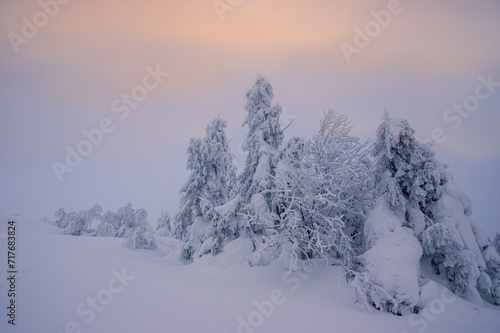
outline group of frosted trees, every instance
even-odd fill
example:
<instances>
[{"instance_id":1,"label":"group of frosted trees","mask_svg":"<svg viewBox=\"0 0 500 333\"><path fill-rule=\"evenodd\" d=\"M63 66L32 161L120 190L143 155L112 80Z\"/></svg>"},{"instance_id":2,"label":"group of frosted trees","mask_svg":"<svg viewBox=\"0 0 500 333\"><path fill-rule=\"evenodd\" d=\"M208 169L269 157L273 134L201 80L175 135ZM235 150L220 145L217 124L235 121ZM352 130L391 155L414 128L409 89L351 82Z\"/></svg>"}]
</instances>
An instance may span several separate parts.
<instances>
[{"instance_id":1,"label":"group of frosted trees","mask_svg":"<svg viewBox=\"0 0 500 333\"><path fill-rule=\"evenodd\" d=\"M76 236L87 235L107 237L116 237L125 238L125 245L132 249L155 249L156 245L154 237L152 237L152 229L147 219L147 211L144 209L134 209L130 202L126 206L119 208L116 212L106 211L103 215L101 205L96 204L87 210L82 210L78 212L67 212L61 207L55 214L57 219L53 224L60 228L64 229L65 234ZM168 227L170 219L167 212L163 212L160 218L162 222L161 227Z\"/></svg>"},{"instance_id":2,"label":"group of frosted trees","mask_svg":"<svg viewBox=\"0 0 500 333\"><path fill-rule=\"evenodd\" d=\"M272 104L273 88L263 77L259 76L246 95L246 116L243 126L247 127L248 133L242 147L246 155L246 164L238 176L225 132L226 122L218 117L206 127L206 138L190 140L187 167L191 174L182 190L179 213L165 224L164 231L182 242L182 256L190 262L208 254L217 255L231 241L243 237L251 241L253 252L249 258L250 265L264 265L279 258L290 271L316 259L343 264L359 300L378 309L396 314L416 312L423 307L420 295L430 288L430 282L421 276L420 263L427 262L434 267L435 273L446 276L450 289L456 294L475 303L483 300L500 305L500 257L498 251L500 235L492 242L471 219L471 203L454 182L447 166L436 161L432 149L415 139L413 130L405 120L392 119L387 113L379 128L375 142L364 142L350 135L351 126L346 117L331 111L325 113L317 134L310 139L293 137L284 142L284 131L280 119L282 108Z\"/></svg>"},{"instance_id":3,"label":"group of frosted trees","mask_svg":"<svg viewBox=\"0 0 500 333\"><path fill-rule=\"evenodd\" d=\"M243 238L250 246L249 265L265 265L280 259L288 270L301 270L302 266L322 261L343 265L358 300L364 304L394 314L416 313L425 306L426 295L435 293L435 284L420 269L421 264L430 265L437 275L444 276L450 290L465 299L478 303L484 301L500 306L500 233L491 241L471 219L471 201L459 189L446 165L439 163L430 147L419 142L407 121L392 118L386 113L378 130L376 140L364 142L350 134L351 125L346 116L330 111L324 113L317 133L311 138L290 137L286 142L281 120L282 108L272 103L273 87L260 75L246 96L244 125L248 130L242 149L247 154L243 170L238 175L225 132L227 123L218 117L208 125L204 139L193 139L189 142L187 167L190 172L187 182L182 188L179 211L172 220L166 210L161 211L154 237L144 209L134 209L131 204L103 214L100 205L94 205L91 209L67 213L62 208L57 211L55 225L64 229L64 234L122 237L127 247L134 249L155 249L158 238L174 237L181 246L180 253L188 263L208 254L217 255L232 241Z\"/></svg>"},{"instance_id":4,"label":"group of frosted trees","mask_svg":"<svg viewBox=\"0 0 500 333\"><path fill-rule=\"evenodd\" d=\"M244 170L237 176L227 139L224 133L226 122L217 117L206 129L206 136L203 140L193 139L189 143L187 168L191 171L187 182L181 191L180 210L174 220L173 236L183 242L182 254L186 260L194 260L209 253L214 255L220 252L227 243L239 237L245 237L251 240L254 250L250 264L257 265L265 264L277 258L282 258L291 268L300 260L319 258L333 258L350 261L362 243L362 232L363 220L372 203L371 191L372 183L368 145L349 135L350 125L346 118L333 112L326 113L321 123L319 133L310 140L295 137L283 143L284 135L280 120L282 110L279 105L272 105L273 87L262 77L258 77L255 84L246 95L247 99L245 107L247 115L243 125L248 127L248 133L242 147L247 154Z\"/></svg>"},{"instance_id":5,"label":"group of frosted trees","mask_svg":"<svg viewBox=\"0 0 500 333\"><path fill-rule=\"evenodd\" d=\"M63 207L56 211L55 215L57 219L54 223L57 227L64 229L64 233L69 235L78 236L84 233L92 232L92 226L93 222L101 218L102 209L100 205L96 204L87 210L82 210L78 212L72 212L66 213Z\"/></svg>"}]
</instances>

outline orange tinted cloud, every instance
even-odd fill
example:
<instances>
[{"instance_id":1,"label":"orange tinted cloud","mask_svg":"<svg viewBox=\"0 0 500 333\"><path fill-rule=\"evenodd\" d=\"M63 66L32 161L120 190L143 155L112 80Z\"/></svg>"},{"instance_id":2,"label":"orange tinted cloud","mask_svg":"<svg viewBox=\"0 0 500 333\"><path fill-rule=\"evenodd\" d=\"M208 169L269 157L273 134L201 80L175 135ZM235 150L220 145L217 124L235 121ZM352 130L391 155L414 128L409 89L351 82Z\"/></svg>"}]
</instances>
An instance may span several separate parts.
<instances>
[{"instance_id":1,"label":"orange tinted cloud","mask_svg":"<svg viewBox=\"0 0 500 333\"><path fill-rule=\"evenodd\" d=\"M172 74L171 79L151 95L158 96L192 94L207 88L211 82L229 80L234 73L242 69L264 73L278 69L305 66L323 71L364 72L390 65L412 75L464 75L464 69L474 76L495 64L500 56L500 44L488 39L482 31L490 31L489 36L497 36L495 29L500 33L494 12L498 5L461 2L456 8L451 1L437 4L433 2L401 1L404 11L392 18L390 25L382 30L359 55L355 55L353 63L348 66L339 47L340 42L353 43L355 25L361 28L373 18L369 11L386 9L388 1L295 0L244 0L231 11L225 13L223 23L219 18L211 0L190 1L126 0L114 2L92 0L88 1L73 1L61 7L59 14L50 21L28 45L21 45L21 51L17 56L10 50L0 51L2 61L10 68L24 69L26 63L44 67L50 72L47 83L60 98L72 100L82 104L89 103L89 95L102 106L109 102L118 94L131 88L141 80L145 66L159 64ZM33 1L0 3L0 29L19 33L22 15L29 17L40 7Z\"/></svg>"},{"instance_id":2,"label":"orange tinted cloud","mask_svg":"<svg viewBox=\"0 0 500 333\"><path fill-rule=\"evenodd\" d=\"M318 53L328 54L321 65L328 68L330 59L343 60L338 44L342 41L352 43L355 26L363 27L372 17L369 11L387 8L387 1L328 1L324 0L304 1L280 0L273 1L253 0L244 0L231 11L224 13L225 20L221 22L211 1L159 1L155 0L135 1L131 0L108 2L94 1L74 1L61 7L60 11L29 45L22 45L22 55L40 62L65 64L109 74L124 86L132 84L138 74L137 64L143 65L155 60L171 61L171 66L188 67L183 65L185 52L196 52L196 59L202 59L205 51L207 57L220 56L221 62L197 60L189 63L207 76L216 72L203 65L224 67L224 54L246 58L257 62L278 64L286 59L304 57L303 50L311 49ZM356 59L351 68L378 66L384 62L416 62L428 68L454 68L487 60L500 53L498 44L491 41L477 40L475 32L469 33L464 28L462 40L447 38L451 32L461 29L471 16L481 16L487 8L479 8L474 4L467 5L465 10L430 3L401 1L404 11L392 19L391 25L383 30ZM31 1L27 2L3 3L0 16L7 16L2 27L7 31L19 31L21 14L29 17L38 7ZM340 62L336 66L348 67L346 63ZM465 57L453 57L458 51ZM485 24L492 20L484 17ZM296 59L303 62L309 59Z\"/></svg>"}]
</instances>

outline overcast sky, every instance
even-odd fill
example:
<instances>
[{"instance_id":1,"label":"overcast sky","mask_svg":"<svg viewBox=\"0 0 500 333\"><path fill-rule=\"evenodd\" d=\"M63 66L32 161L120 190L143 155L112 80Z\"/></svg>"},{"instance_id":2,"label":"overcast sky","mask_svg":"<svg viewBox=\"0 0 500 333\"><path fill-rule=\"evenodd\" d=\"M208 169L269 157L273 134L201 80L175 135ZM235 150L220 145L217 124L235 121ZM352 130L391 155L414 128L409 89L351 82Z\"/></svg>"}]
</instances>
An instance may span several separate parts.
<instances>
[{"instance_id":1,"label":"overcast sky","mask_svg":"<svg viewBox=\"0 0 500 333\"><path fill-rule=\"evenodd\" d=\"M162 207L175 214L179 203L178 192L187 178L185 150L190 137L203 137L205 126L218 115L229 121L227 132L238 161L245 160L238 148L246 134L243 128L245 95L259 73L263 75L274 85L275 101L285 107L285 120L296 119L286 134L310 137L317 131L319 119L324 110L332 108L349 116L355 126L352 133L365 138L373 137L386 107L394 117L407 118L421 140L431 138L433 130L441 142L436 145L438 159L449 164L457 182L474 203L473 218L491 235L500 231L500 130L500 15L500 2L496 0L460 1L403 1L278 0L120 1L74 0L65 4L44 0L47 15L37 0L0 1L0 211L9 214L18 211L27 216L52 218L55 209L80 210L99 202L105 209L115 210L128 202L147 209L154 225ZM54 162L66 164L67 146L76 150L85 138L81 131L99 128L100 124L108 131L81 163L59 179L53 169ZM121 100L133 92L138 100Z\"/></svg>"}]
</instances>

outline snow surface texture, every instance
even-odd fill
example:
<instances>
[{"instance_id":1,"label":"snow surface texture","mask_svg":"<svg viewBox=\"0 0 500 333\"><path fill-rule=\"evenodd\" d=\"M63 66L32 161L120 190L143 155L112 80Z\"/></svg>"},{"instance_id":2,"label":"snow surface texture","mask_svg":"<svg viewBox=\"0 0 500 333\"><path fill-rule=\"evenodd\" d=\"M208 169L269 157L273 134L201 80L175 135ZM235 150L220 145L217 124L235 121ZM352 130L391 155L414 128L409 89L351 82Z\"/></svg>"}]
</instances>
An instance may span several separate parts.
<instances>
[{"instance_id":1,"label":"snow surface texture","mask_svg":"<svg viewBox=\"0 0 500 333\"><path fill-rule=\"evenodd\" d=\"M429 283L428 304L432 305L428 311L412 317L399 317L379 312L370 313L354 301L340 267L335 266L313 273L287 274L279 264L262 267L250 267L243 262L251 244L243 240L228 244L226 251L215 257L207 256L190 265L185 265L178 259L180 242L161 243L157 237L158 250L152 251L130 251L123 246L123 239L107 237L71 237L49 224L27 220L20 216L17 221L18 249L17 253L18 269L17 322L15 327L6 324L6 315L0 321L0 332L49 332L54 333L65 332L65 327L73 322L81 332L159 333L170 332L276 332L302 333L307 332L387 332L468 333L472 332L497 333L500 326L500 312L497 307L475 305L450 294L438 283ZM112 300L106 299L109 283L123 271L130 279L120 292L112 293ZM6 244L6 218L1 216L0 245L3 254ZM0 283L1 307L6 308L7 281L3 278ZM88 298L95 298L100 312L88 305ZM0 270L6 272L6 260L1 260ZM269 306L272 295L279 302ZM117 282L111 286L117 289L123 283ZM244 326L258 324L245 331ZM177 248L176 256L171 252Z\"/></svg>"}]
</instances>

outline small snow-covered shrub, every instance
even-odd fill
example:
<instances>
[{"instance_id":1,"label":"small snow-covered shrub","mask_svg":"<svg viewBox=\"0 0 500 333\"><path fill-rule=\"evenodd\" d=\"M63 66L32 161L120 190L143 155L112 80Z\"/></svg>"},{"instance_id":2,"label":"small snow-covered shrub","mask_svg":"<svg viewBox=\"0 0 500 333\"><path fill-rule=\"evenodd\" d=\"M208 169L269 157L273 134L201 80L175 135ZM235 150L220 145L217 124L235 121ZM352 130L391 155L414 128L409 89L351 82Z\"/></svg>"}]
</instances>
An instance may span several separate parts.
<instances>
[{"instance_id":1,"label":"small snow-covered shrub","mask_svg":"<svg viewBox=\"0 0 500 333\"><path fill-rule=\"evenodd\" d=\"M172 232L172 225L170 216L167 210L165 209L164 208L161 212L159 219L158 217L157 226L157 230L163 229L169 236Z\"/></svg>"},{"instance_id":2,"label":"small snow-covered shrub","mask_svg":"<svg viewBox=\"0 0 500 333\"><path fill-rule=\"evenodd\" d=\"M157 247L156 240L151 232L145 232L141 230L132 230L128 232L124 242L126 247L132 250L138 249L155 250Z\"/></svg>"}]
</instances>

